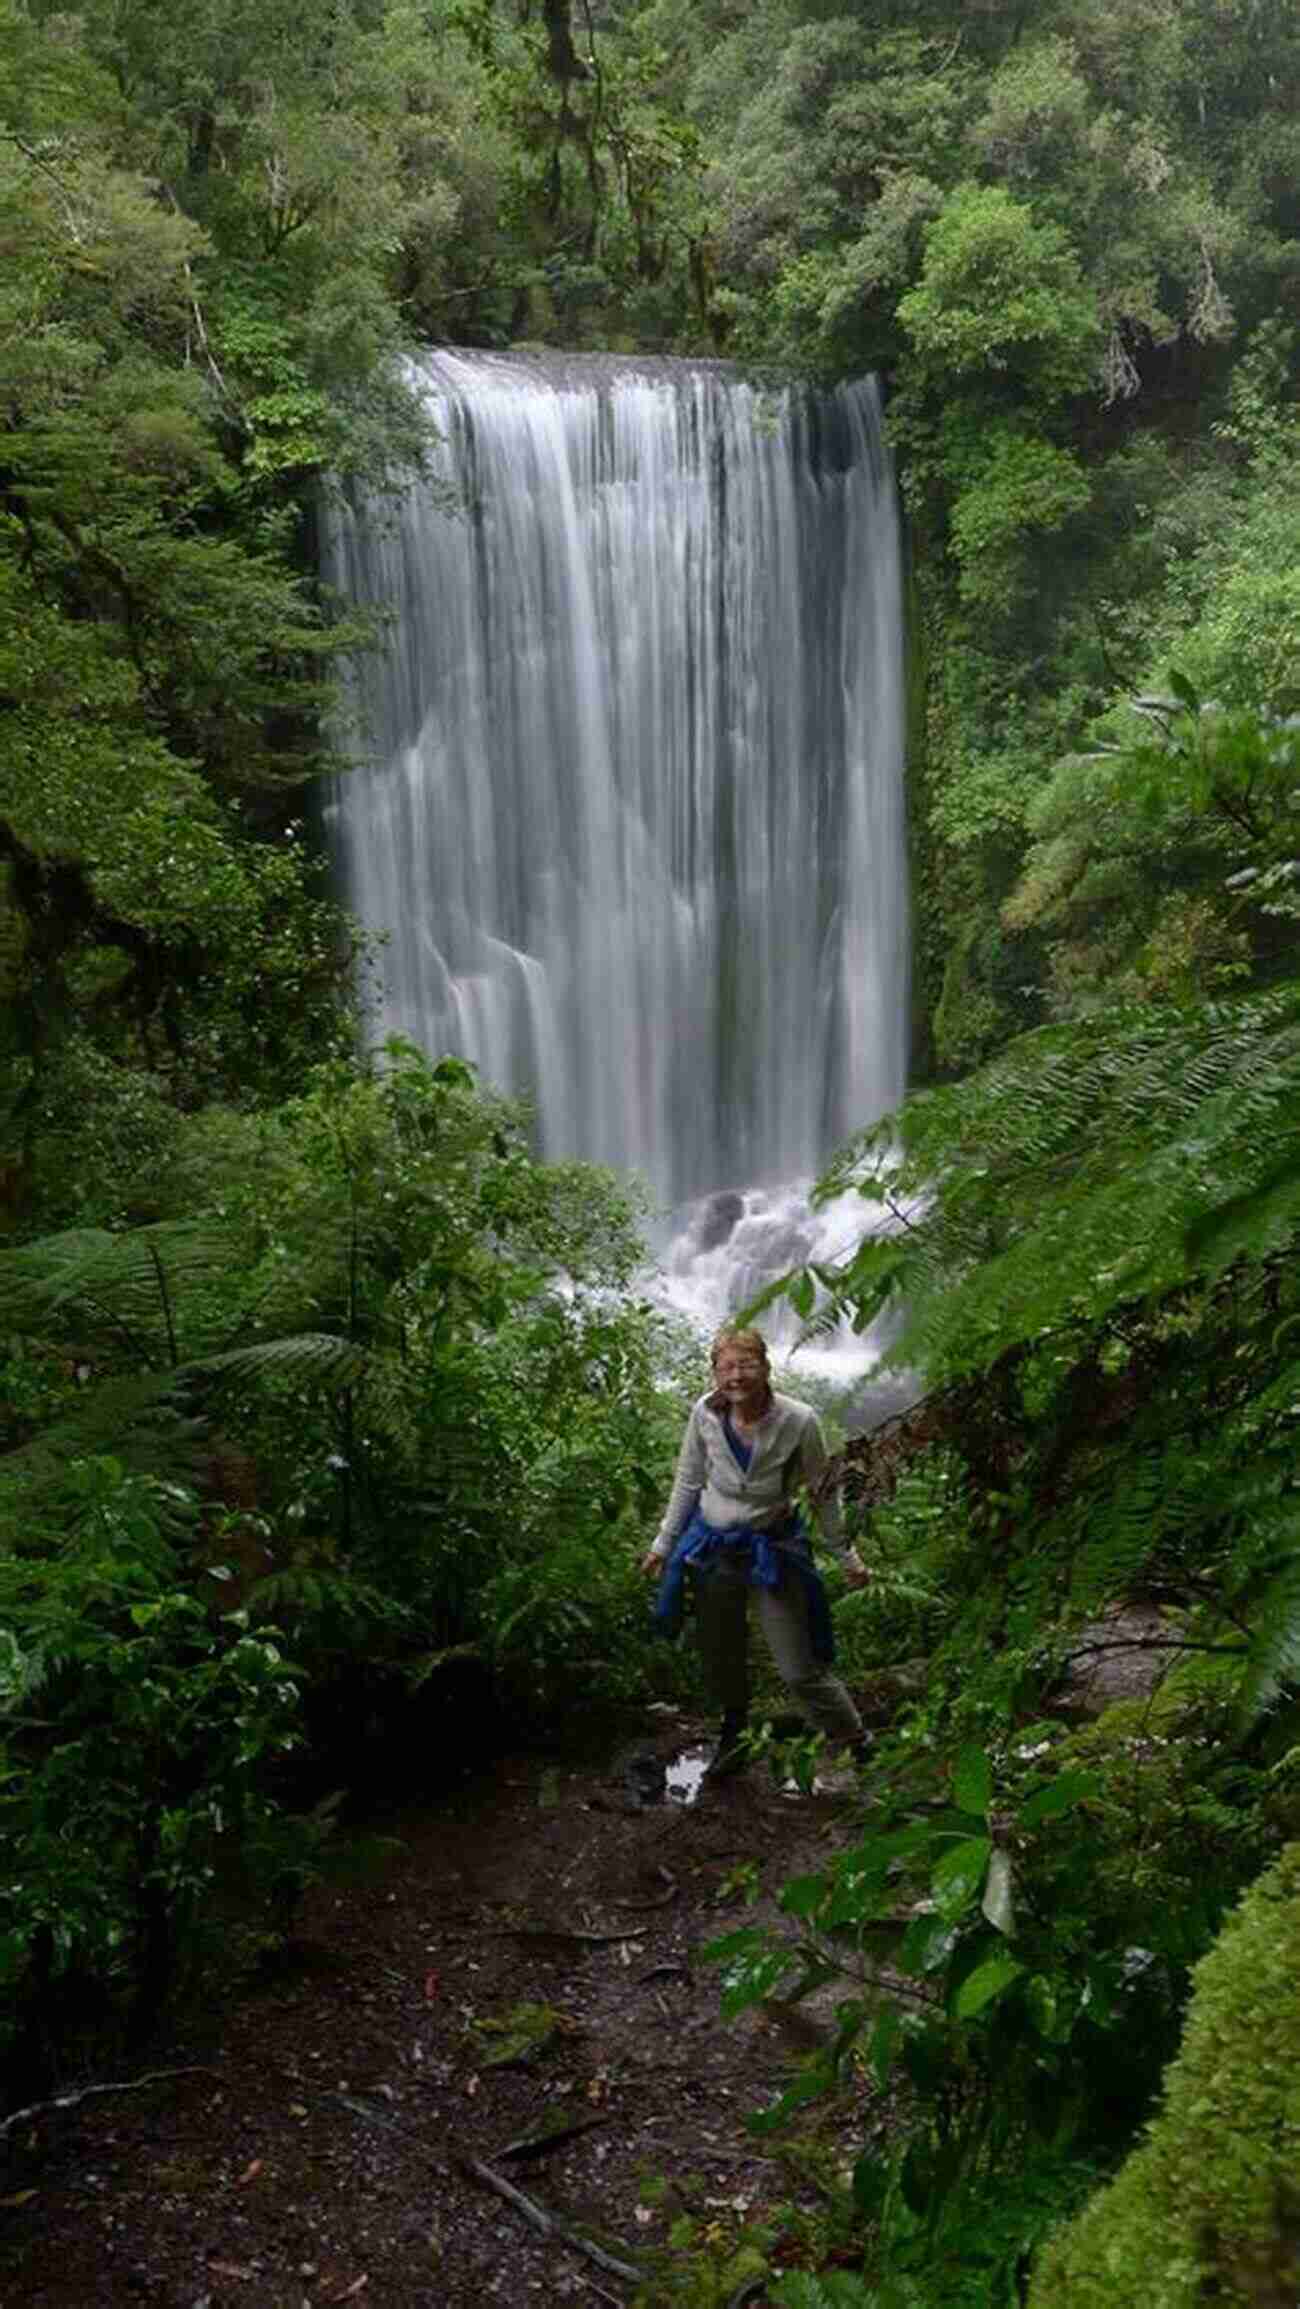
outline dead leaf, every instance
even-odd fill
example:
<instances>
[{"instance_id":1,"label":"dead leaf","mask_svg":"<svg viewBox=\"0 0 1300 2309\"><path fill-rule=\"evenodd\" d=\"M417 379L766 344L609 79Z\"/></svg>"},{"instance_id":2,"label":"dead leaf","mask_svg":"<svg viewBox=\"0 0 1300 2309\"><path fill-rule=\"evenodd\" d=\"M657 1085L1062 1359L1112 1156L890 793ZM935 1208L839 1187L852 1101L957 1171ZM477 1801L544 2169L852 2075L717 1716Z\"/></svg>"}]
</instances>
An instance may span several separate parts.
<instances>
[{"instance_id":1,"label":"dead leaf","mask_svg":"<svg viewBox=\"0 0 1300 2309\"><path fill-rule=\"evenodd\" d=\"M34 2188L29 2188L8 2196L0 2198L0 2206L9 2209L19 2208L33 2201L38 2196L38 2191Z\"/></svg>"},{"instance_id":2,"label":"dead leaf","mask_svg":"<svg viewBox=\"0 0 1300 2309\"><path fill-rule=\"evenodd\" d=\"M480 2077L475 2073L467 2080L465 2088L467 2096L472 2097L478 2092L480 2084Z\"/></svg>"},{"instance_id":3,"label":"dead leaf","mask_svg":"<svg viewBox=\"0 0 1300 2309\"><path fill-rule=\"evenodd\" d=\"M425 2000L429 2002L435 2001L440 1993L440 1976L437 1970L429 1970L425 1975L424 1990Z\"/></svg>"},{"instance_id":4,"label":"dead leaf","mask_svg":"<svg viewBox=\"0 0 1300 2309\"><path fill-rule=\"evenodd\" d=\"M259 2158L254 2158L240 2175L235 2185L242 2188L257 2178L263 2170L263 2160Z\"/></svg>"},{"instance_id":5,"label":"dead leaf","mask_svg":"<svg viewBox=\"0 0 1300 2309\"><path fill-rule=\"evenodd\" d=\"M289 2104L289 2110L291 2114L300 2119L305 2119L309 2113L306 2105L296 2102Z\"/></svg>"},{"instance_id":6,"label":"dead leaf","mask_svg":"<svg viewBox=\"0 0 1300 2309\"><path fill-rule=\"evenodd\" d=\"M253 2273L250 2268L220 2260L210 2259L207 2263L208 2272L213 2275L244 2281L250 2279Z\"/></svg>"}]
</instances>

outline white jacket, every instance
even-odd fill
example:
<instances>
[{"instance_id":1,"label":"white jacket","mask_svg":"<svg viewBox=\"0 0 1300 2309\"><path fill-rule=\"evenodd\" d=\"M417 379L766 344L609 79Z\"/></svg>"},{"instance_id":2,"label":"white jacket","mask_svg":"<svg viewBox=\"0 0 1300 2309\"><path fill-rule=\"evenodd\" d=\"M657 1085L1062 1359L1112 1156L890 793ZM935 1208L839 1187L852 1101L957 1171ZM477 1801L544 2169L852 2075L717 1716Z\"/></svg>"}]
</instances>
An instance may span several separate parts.
<instances>
[{"instance_id":1,"label":"white jacket","mask_svg":"<svg viewBox=\"0 0 1300 2309\"><path fill-rule=\"evenodd\" d=\"M768 1408L752 1433L752 1456L748 1469L741 1468L727 1440L723 1422L725 1399L711 1390L697 1400L691 1411L665 1513L650 1553L665 1559L696 1508L710 1525L723 1530L744 1524L763 1529L783 1521L803 1485L813 1494L822 1536L837 1553L845 1553L838 1498L833 1491L818 1492L829 1463L820 1423L813 1409L798 1400L773 1392Z\"/></svg>"}]
</instances>

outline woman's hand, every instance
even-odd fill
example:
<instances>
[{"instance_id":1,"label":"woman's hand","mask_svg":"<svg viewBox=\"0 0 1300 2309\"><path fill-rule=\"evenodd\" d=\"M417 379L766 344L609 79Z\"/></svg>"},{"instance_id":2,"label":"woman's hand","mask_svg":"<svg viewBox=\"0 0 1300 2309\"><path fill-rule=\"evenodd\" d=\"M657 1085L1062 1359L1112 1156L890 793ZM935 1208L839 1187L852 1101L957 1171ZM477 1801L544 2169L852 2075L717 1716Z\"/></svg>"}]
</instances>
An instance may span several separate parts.
<instances>
[{"instance_id":1,"label":"woman's hand","mask_svg":"<svg viewBox=\"0 0 1300 2309\"><path fill-rule=\"evenodd\" d=\"M862 1589L870 1583L870 1572L862 1563L855 1549L849 1547L842 1560L845 1583L851 1589Z\"/></svg>"},{"instance_id":2,"label":"woman's hand","mask_svg":"<svg viewBox=\"0 0 1300 2309\"><path fill-rule=\"evenodd\" d=\"M665 1559L651 1548L640 1559L638 1569L645 1577L657 1577L663 1570Z\"/></svg>"}]
</instances>

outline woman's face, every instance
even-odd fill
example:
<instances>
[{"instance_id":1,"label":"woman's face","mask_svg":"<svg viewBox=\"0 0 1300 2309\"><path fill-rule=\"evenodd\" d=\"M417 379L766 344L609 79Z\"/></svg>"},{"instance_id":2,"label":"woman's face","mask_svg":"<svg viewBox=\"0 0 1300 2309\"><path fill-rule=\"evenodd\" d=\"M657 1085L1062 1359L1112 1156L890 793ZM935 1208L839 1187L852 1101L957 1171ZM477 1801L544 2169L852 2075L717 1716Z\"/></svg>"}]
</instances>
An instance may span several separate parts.
<instances>
[{"instance_id":1,"label":"woman's face","mask_svg":"<svg viewBox=\"0 0 1300 2309\"><path fill-rule=\"evenodd\" d=\"M761 1355L751 1347L726 1345L719 1352L714 1367L715 1380L719 1389L734 1403L750 1402L764 1398L767 1391L766 1365Z\"/></svg>"}]
</instances>

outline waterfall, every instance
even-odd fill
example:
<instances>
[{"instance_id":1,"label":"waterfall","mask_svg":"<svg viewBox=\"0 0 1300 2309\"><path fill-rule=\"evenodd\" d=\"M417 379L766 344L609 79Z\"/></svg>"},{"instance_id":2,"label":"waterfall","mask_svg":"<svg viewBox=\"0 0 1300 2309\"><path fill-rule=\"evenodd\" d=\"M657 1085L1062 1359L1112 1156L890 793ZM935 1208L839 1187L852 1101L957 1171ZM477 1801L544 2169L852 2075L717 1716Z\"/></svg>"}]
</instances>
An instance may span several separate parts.
<instances>
[{"instance_id":1,"label":"waterfall","mask_svg":"<svg viewBox=\"0 0 1300 2309\"><path fill-rule=\"evenodd\" d=\"M331 514L325 572L351 600L392 610L391 646L356 669L361 764L335 782L328 818L346 903L385 938L373 1030L472 1058L491 1081L531 1100L543 1153L579 1155L642 1172L662 1203L811 1176L834 1144L901 1096L905 1059L906 935L900 550L893 484L873 383L847 384L828 396L764 395L717 364L435 353L422 372L440 443L437 474L393 511L353 502Z\"/></svg>"}]
</instances>

